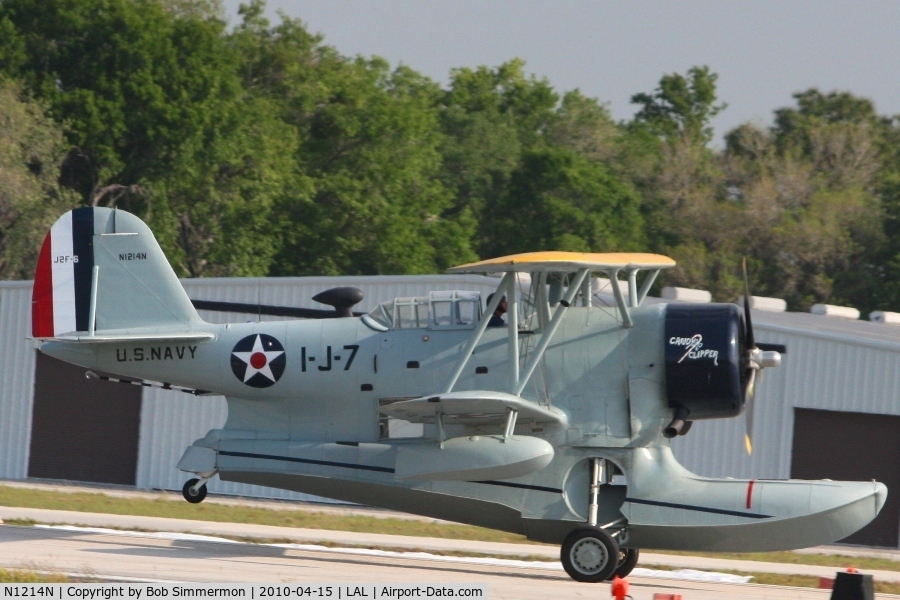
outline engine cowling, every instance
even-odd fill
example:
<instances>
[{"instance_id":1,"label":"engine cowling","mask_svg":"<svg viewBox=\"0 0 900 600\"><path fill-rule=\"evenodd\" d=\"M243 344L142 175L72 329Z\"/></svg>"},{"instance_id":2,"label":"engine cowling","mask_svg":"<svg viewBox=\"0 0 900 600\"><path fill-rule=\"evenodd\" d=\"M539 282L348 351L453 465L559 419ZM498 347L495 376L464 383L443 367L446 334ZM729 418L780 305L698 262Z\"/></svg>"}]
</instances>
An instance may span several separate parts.
<instances>
[{"instance_id":1,"label":"engine cowling","mask_svg":"<svg viewBox=\"0 0 900 600\"><path fill-rule=\"evenodd\" d=\"M676 409L676 420L689 421L739 416L744 404L745 366L743 358L746 354L744 324L740 309L735 304L669 304L666 309L665 324L666 387L669 406Z\"/></svg>"}]
</instances>

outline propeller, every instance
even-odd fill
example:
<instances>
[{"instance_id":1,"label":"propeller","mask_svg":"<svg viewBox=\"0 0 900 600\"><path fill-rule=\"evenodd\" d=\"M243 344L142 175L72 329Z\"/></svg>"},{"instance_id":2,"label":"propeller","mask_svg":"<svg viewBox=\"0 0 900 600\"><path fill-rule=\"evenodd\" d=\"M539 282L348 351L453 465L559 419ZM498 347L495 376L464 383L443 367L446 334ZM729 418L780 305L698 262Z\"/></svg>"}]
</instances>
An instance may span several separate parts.
<instances>
[{"instance_id":1,"label":"propeller","mask_svg":"<svg viewBox=\"0 0 900 600\"><path fill-rule=\"evenodd\" d=\"M746 428L744 441L748 455L752 454L753 399L755 394L755 383L756 369L752 368L752 355L756 348L752 325L749 286L746 262L746 256L742 261L742 265L744 288L744 311L746 326L746 342L748 370L746 375L747 381L744 392Z\"/></svg>"},{"instance_id":2,"label":"propeller","mask_svg":"<svg viewBox=\"0 0 900 600\"><path fill-rule=\"evenodd\" d=\"M745 256L742 262L744 288L744 310L746 330L745 337L745 344L746 354L745 358L746 366L744 394L746 428L744 441L748 455L752 454L753 408L758 372L761 380L761 373L764 368L778 366L781 361L781 353L786 352L786 348L782 345L770 344L756 344L752 324L750 296L746 262Z\"/></svg>"}]
</instances>

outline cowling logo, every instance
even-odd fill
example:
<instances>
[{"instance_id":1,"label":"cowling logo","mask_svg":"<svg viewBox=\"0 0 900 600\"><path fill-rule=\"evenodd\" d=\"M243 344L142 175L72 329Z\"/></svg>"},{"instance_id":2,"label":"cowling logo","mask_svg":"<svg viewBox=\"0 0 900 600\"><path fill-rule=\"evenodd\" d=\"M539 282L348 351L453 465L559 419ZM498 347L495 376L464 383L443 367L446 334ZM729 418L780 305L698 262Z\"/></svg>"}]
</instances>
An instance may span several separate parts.
<instances>
[{"instance_id":1,"label":"cowling logo","mask_svg":"<svg viewBox=\"0 0 900 600\"><path fill-rule=\"evenodd\" d=\"M681 364L686 358L693 360L709 358L713 360L715 366L718 366L718 359L719 351L711 349L703 349L703 339L701 334L696 334L691 337L672 337L668 340L670 345L679 346L684 348L685 352L677 362Z\"/></svg>"},{"instance_id":2,"label":"cowling logo","mask_svg":"<svg viewBox=\"0 0 900 600\"><path fill-rule=\"evenodd\" d=\"M264 388L274 385L281 377L285 369L286 357L282 344L275 338L266 334L255 334L243 338L235 345L231 354L231 365L233 372L238 379L247 385L257 388Z\"/></svg>"}]
</instances>

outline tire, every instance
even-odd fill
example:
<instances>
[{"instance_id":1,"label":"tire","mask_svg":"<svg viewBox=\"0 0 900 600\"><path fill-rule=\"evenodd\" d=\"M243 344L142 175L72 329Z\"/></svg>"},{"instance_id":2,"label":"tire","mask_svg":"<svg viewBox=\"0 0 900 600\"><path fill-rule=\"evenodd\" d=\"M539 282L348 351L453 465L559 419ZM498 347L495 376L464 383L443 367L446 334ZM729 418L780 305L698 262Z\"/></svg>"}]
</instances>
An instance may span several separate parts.
<instances>
[{"instance_id":1,"label":"tire","mask_svg":"<svg viewBox=\"0 0 900 600\"><path fill-rule=\"evenodd\" d=\"M194 478L187 481L184 485L182 490L183 496L189 503L194 503L194 504L202 502L206 497L208 492L206 484L202 485L196 492L192 491L193 486L200 480Z\"/></svg>"},{"instance_id":2,"label":"tire","mask_svg":"<svg viewBox=\"0 0 900 600\"><path fill-rule=\"evenodd\" d=\"M639 555L639 549L619 549L619 560L616 568L610 578L610 581L617 576L624 579L631 573L638 563Z\"/></svg>"},{"instance_id":3,"label":"tire","mask_svg":"<svg viewBox=\"0 0 900 600\"><path fill-rule=\"evenodd\" d=\"M571 532L566 538L561 547L561 561L564 568L571 578L579 582L594 583L606 581L612 577L618 566L619 549L617 544L610 535L601 529L594 529L582 528Z\"/></svg>"}]
</instances>

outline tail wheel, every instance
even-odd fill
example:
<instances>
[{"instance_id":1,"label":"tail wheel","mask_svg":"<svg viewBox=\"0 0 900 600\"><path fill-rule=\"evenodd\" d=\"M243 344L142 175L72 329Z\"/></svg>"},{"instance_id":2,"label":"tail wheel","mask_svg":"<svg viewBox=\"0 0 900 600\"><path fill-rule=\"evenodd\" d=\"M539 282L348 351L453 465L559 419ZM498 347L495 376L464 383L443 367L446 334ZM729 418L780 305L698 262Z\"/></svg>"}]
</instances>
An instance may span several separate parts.
<instances>
[{"instance_id":1,"label":"tail wheel","mask_svg":"<svg viewBox=\"0 0 900 600\"><path fill-rule=\"evenodd\" d=\"M639 558L639 549L619 549L619 559L616 567L613 573L610 577L610 580L617 576L623 579L628 576L637 565Z\"/></svg>"},{"instance_id":2,"label":"tail wheel","mask_svg":"<svg viewBox=\"0 0 900 600\"><path fill-rule=\"evenodd\" d=\"M567 536L561 547L561 562L567 572L575 581L593 583L606 581L612 577L618 566L619 548L615 541L605 530L582 528L574 531Z\"/></svg>"},{"instance_id":3,"label":"tail wheel","mask_svg":"<svg viewBox=\"0 0 900 600\"><path fill-rule=\"evenodd\" d=\"M193 488L200 481L195 478L187 481L184 485L182 490L183 496L189 503L200 503L206 498L208 490L206 484L204 484L195 490Z\"/></svg>"}]
</instances>

